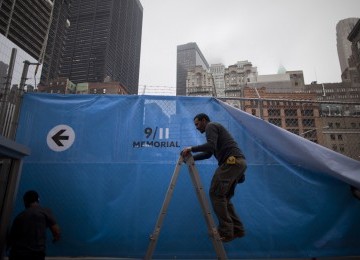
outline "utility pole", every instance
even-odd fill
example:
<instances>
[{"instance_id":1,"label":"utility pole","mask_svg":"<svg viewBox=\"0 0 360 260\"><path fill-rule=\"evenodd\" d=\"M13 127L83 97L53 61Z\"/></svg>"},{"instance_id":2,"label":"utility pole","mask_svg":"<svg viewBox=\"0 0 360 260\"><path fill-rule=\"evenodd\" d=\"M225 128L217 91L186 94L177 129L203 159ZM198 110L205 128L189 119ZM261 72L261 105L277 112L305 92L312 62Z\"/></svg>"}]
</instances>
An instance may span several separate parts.
<instances>
[{"instance_id":1,"label":"utility pole","mask_svg":"<svg viewBox=\"0 0 360 260\"><path fill-rule=\"evenodd\" d=\"M7 114L9 103L9 97L8 99L13 74L15 61L17 53L17 49L16 48L12 48L12 49L9 66L4 87L4 91L3 95L0 100L1 100L0 109L0 132L4 137L5 135L6 129L10 127L6 122Z\"/></svg>"},{"instance_id":2,"label":"utility pole","mask_svg":"<svg viewBox=\"0 0 360 260\"><path fill-rule=\"evenodd\" d=\"M14 140L15 139L18 122L20 111L20 107L21 107L24 90L26 84L28 70L30 65L39 65L39 63L32 63L27 60L25 60L19 88L16 94L15 101L15 110L13 115L13 119L11 125L9 136L9 138Z\"/></svg>"}]
</instances>

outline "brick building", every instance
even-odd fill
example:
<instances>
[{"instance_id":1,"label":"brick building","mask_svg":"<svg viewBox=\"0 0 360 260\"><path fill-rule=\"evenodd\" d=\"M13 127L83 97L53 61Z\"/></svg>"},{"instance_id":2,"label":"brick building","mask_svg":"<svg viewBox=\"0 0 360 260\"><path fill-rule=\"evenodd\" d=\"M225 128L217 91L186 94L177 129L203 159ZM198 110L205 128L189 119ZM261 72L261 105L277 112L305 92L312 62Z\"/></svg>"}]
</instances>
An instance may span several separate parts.
<instances>
[{"instance_id":1,"label":"brick building","mask_svg":"<svg viewBox=\"0 0 360 260\"><path fill-rule=\"evenodd\" d=\"M38 85L38 91L41 92L46 93L69 94L112 94L125 95L129 94L128 89L119 82L103 82L99 83L93 82L80 83L76 84L72 82L67 78L58 78L58 79L50 81L48 86Z\"/></svg>"}]
</instances>

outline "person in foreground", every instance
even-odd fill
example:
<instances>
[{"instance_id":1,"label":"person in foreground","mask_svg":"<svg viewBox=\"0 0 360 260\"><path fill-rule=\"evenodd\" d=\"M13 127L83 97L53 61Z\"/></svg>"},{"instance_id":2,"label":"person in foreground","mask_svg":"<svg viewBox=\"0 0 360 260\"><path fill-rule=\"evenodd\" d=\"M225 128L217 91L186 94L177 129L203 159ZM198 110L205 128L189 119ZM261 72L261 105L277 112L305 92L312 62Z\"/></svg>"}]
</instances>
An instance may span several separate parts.
<instances>
[{"instance_id":1,"label":"person in foreground","mask_svg":"<svg viewBox=\"0 0 360 260\"><path fill-rule=\"evenodd\" d=\"M219 223L218 230L220 237L223 242L229 242L236 238L244 237L245 233L244 227L239 217L236 213L233 205L230 200L234 195L236 185L245 180L245 171L247 167L244 154L230 133L220 124L215 122L211 122L208 115L202 113L194 116L194 122L196 129L202 133L205 133L207 142L198 146L187 147L182 150L181 154L185 159L191 152L198 153L193 156L195 161L200 160L207 159L214 155L218 162L218 166L212 178L209 193L211 202Z\"/></svg>"},{"instance_id":2,"label":"person in foreground","mask_svg":"<svg viewBox=\"0 0 360 260\"><path fill-rule=\"evenodd\" d=\"M39 201L39 196L36 191L30 190L25 193L23 197L25 208L26 209L16 216L11 227L7 246L10 248L9 260L44 260L46 252L46 229L48 228L51 230L53 238L53 242L60 240L60 229L55 219L50 210L40 206Z\"/></svg>"}]
</instances>

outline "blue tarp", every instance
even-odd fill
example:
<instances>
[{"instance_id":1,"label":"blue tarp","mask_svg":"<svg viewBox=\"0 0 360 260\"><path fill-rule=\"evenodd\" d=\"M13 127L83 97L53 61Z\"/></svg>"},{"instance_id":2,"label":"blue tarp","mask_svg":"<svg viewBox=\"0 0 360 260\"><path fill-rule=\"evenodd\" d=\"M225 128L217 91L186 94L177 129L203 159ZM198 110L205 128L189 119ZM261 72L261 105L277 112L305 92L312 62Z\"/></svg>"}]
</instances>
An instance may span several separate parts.
<instances>
[{"instance_id":1,"label":"blue tarp","mask_svg":"<svg viewBox=\"0 0 360 260\"><path fill-rule=\"evenodd\" d=\"M31 148L31 155L25 158L19 188L14 215L23 209L21 197L27 189L36 189L41 197L41 205L52 208L62 230L62 240L55 244L49 243L48 256L99 256L143 258L149 243L149 236L153 230L180 152L183 147L203 143L206 139L193 126L193 115L202 112L207 113L213 121L221 122L233 135L244 152L248 163L245 182L237 187L233 201L246 228L246 237L224 244L229 258L264 258L360 255L360 202L350 193L350 185L360 188L360 162L341 155L212 98L198 97L132 96L104 95L71 95L25 94L23 102L16 141ZM198 201L186 166L182 168L161 232L153 258L212 258L216 257ZM203 185L207 189L218 162L213 158L208 160L196 162Z\"/></svg>"}]
</instances>

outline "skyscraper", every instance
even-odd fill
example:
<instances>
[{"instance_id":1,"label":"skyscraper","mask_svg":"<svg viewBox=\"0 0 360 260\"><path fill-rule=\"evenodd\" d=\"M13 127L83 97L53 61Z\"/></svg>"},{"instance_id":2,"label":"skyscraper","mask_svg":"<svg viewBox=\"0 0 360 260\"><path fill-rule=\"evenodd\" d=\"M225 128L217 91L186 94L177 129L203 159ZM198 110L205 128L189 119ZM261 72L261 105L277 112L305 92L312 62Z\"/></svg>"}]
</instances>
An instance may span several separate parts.
<instances>
[{"instance_id":1,"label":"skyscraper","mask_svg":"<svg viewBox=\"0 0 360 260\"><path fill-rule=\"evenodd\" d=\"M73 0L70 12L70 27L68 32L60 70L60 77L68 77L73 83L88 82L92 82L115 81L119 82L129 90L130 94L138 94L138 89L142 28L143 8L139 0Z\"/></svg>"},{"instance_id":2,"label":"skyscraper","mask_svg":"<svg viewBox=\"0 0 360 260\"><path fill-rule=\"evenodd\" d=\"M53 6L53 2L49 0L39 1L24 1L2 0L0 2L0 33L10 40L29 54L36 60L41 60L42 56L44 52L47 40L47 36L51 20Z\"/></svg>"},{"instance_id":3,"label":"skyscraper","mask_svg":"<svg viewBox=\"0 0 360 260\"><path fill-rule=\"evenodd\" d=\"M211 64L210 67L210 71L212 74L213 75L216 92L216 96L219 97L225 97L225 83L224 79L225 67L223 64Z\"/></svg>"},{"instance_id":4,"label":"skyscraper","mask_svg":"<svg viewBox=\"0 0 360 260\"><path fill-rule=\"evenodd\" d=\"M27 69L26 80L22 82L23 89L31 89L27 86L36 87L42 66L37 64L42 62L44 56L44 52L47 42L47 38L53 10L53 2L49 0L37 1L26 1L0 0L0 62L1 66L0 75L0 92L7 92L15 86L16 88L20 86L22 74ZM25 65L25 61L33 66ZM10 65L14 60L13 67Z\"/></svg>"},{"instance_id":5,"label":"skyscraper","mask_svg":"<svg viewBox=\"0 0 360 260\"><path fill-rule=\"evenodd\" d=\"M41 70L39 64L42 60L47 40L47 37L50 24L53 7L53 2L49 0L37 1L28 1L0 0L0 103L0 135L11 139L15 138L16 128L17 124L15 124L18 116L21 95L23 90L30 91L36 86L37 78L36 72Z\"/></svg>"},{"instance_id":6,"label":"skyscraper","mask_svg":"<svg viewBox=\"0 0 360 260\"><path fill-rule=\"evenodd\" d=\"M59 67L61 63L61 51L63 48L66 35L66 28L70 25L68 20L69 13L69 9L71 5L71 0L54 0L54 6L52 16L52 20L48 36L46 49L44 55L42 71L40 81L40 85L47 85L51 79L57 79L59 76Z\"/></svg>"},{"instance_id":7,"label":"skyscraper","mask_svg":"<svg viewBox=\"0 0 360 260\"><path fill-rule=\"evenodd\" d=\"M177 46L177 76L176 91L176 95L186 95L186 82L187 74L188 70L193 70L197 65L201 65L204 69L208 70L209 68L208 63L200 50L195 42L191 42L186 44Z\"/></svg>"},{"instance_id":8,"label":"skyscraper","mask_svg":"<svg viewBox=\"0 0 360 260\"><path fill-rule=\"evenodd\" d=\"M357 69L358 75L360 75L360 20L358 20L358 21L352 30L348 37L348 39L351 43L352 54L351 55L349 61L349 66Z\"/></svg>"},{"instance_id":9,"label":"skyscraper","mask_svg":"<svg viewBox=\"0 0 360 260\"><path fill-rule=\"evenodd\" d=\"M350 35L349 34L359 19L360 18L348 18L339 21L336 26L337 46L339 61L340 62L341 74L349 67L348 60L351 54L351 42L346 38Z\"/></svg>"}]
</instances>

